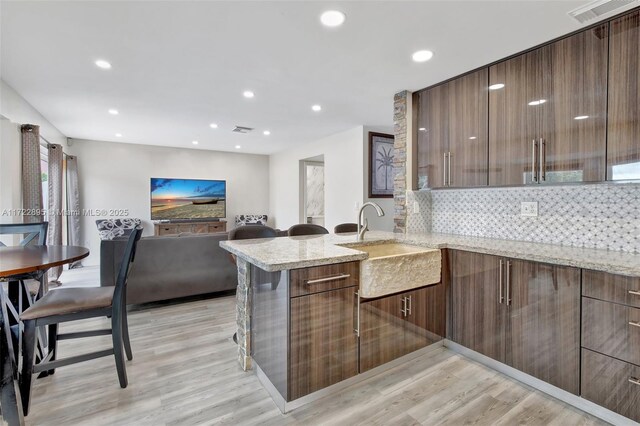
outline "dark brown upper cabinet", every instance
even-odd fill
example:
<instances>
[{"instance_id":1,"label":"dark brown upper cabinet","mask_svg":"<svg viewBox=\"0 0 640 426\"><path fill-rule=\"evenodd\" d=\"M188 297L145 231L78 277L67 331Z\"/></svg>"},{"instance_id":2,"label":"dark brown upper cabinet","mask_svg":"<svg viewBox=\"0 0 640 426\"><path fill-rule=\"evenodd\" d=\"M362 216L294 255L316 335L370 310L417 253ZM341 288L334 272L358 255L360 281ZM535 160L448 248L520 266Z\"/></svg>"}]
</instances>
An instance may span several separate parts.
<instances>
[{"instance_id":1,"label":"dark brown upper cabinet","mask_svg":"<svg viewBox=\"0 0 640 426\"><path fill-rule=\"evenodd\" d=\"M493 186L567 182L593 182L605 180L606 131L607 109L606 100L607 80L608 24L598 26L489 67L489 184Z\"/></svg>"},{"instance_id":2,"label":"dark brown upper cabinet","mask_svg":"<svg viewBox=\"0 0 640 426\"><path fill-rule=\"evenodd\" d=\"M475 187L487 185L488 145L488 69L482 69L446 83L421 92L417 94L418 162L418 184L420 189L450 187Z\"/></svg>"},{"instance_id":3,"label":"dark brown upper cabinet","mask_svg":"<svg viewBox=\"0 0 640 426\"><path fill-rule=\"evenodd\" d=\"M448 84L443 84L418 93L417 98L418 112L417 121L418 133L417 137L418 179L418 189L437 188L446 187L446 166L448 147Z\"/></svg>"},{"instance_id":4,"label":"dark brown upper cabinet","mask_svg":"<svg viewBox=\"0 0 640 426\"><path fill-rule=\"evenodd\" d=\"M608 119L608 143L607 166L607 180L616 180L640 179L640 10L611 21L610 28L609 73L608 100L609 104Z\"/></svg>"}]
</instances>

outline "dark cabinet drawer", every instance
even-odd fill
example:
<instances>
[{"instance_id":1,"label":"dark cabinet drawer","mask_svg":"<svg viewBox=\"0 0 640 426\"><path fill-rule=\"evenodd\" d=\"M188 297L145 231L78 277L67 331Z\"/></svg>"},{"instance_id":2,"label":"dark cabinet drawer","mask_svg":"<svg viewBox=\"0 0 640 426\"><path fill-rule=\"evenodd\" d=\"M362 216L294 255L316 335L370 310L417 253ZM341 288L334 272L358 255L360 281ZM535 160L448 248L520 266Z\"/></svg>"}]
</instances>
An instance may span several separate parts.
<instances>
[{"instance_id":1,"label":"dark cabinet drawer","mask_svg":"<svg viewBox=\"0 0 640 426\"><path fill-rule=\"evenodd\" d=\"M583 270L583 281L582 294L589 297L627 305L640 308L640 278L610 274L603 272L587 270Z\"/></svg>"},{"instance_id":2,"label":"dark cabinet drawer","mask_svg":"<svg viewBox=\"0 0 640 426\"><path fill-rule=\"evenodd\" d=\"M359 262L350 262L291 270L290 275L290 297L294 297L326 291L355 286L359 286Z\"/></svg>"},{"instance_id":3,"label":"dark cabinet drawer","mask_svg":"<svg viewBox=\"0 0 640 426\"><path fill-rule=\"evenodd\" d=\"M582 367L581 396L586 399L636 421L640 421L640 367L584 349L582 349Z\"/></svg>"},{"instance_id":4,"label":"dark cabinet drawer","mask_svg":"<svg viewBox=\"0 0 640 426\"><path fill-rule=\"evenodd\" d=\"M609 302L583 297L582 346L595 351L635 364L640 365L640 309L625 306Z\"/></svg>"}]
</instances>

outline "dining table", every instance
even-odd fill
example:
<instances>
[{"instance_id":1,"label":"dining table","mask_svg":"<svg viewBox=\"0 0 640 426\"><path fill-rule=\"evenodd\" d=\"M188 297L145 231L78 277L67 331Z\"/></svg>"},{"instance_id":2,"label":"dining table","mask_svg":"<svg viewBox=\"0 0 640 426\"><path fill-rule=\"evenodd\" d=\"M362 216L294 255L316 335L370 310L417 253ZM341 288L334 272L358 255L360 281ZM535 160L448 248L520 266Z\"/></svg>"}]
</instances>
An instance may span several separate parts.
<instances>
[{"instance_id":1,"label":"dining table","mask_svg":"<svg viewBox=\"0 0 640 426\"><path fill-rule=\"evenodd\" d=\"M18 388L15 382L15 372L17 368L17 350L20 346L21 335L18 330L18 344L15 348L12 329L19 330L19 316L33 301L25 286L21 285L21 281L28 279L39 280L51 268L75 262L87 257L90 249L78 246L56 245L28 245L22 246L0 247L0 281L7 282L8 297L1 296L2 306L2 315L0 319L0 360L0 402L3 407L3 415L10 424L22 424L22 411ZM46 356L46 335L43 342L39 340L40 357ZM47 289L39 289L38 294L42 295ZM4 293L4 288L0 285L0 292Z\"/></svg>"}]
</instances>

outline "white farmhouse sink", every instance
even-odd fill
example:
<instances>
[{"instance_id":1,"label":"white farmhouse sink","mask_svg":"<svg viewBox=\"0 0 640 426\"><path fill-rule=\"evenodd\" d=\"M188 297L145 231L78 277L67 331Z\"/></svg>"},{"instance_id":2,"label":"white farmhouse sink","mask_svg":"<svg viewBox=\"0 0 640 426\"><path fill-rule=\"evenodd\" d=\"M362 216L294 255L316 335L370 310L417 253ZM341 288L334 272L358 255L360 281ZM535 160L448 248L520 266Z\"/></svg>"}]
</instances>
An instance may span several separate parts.
<instances>
[{"instance_id":1,"label":"white farmhouse sink","mask_svg":"<svg viewBox=\"0 0 640 426\"><path fill-rule=\"evenodd\" d=\"M441 279L441 251L437 249L430 249L399 243L382 243L384 244L366 245L351 247L357 250L367 252L370 256L361 262L360 271L360 298L372 298L405 291L424 286L439 283Z\"/></svg>"}]
</instances>

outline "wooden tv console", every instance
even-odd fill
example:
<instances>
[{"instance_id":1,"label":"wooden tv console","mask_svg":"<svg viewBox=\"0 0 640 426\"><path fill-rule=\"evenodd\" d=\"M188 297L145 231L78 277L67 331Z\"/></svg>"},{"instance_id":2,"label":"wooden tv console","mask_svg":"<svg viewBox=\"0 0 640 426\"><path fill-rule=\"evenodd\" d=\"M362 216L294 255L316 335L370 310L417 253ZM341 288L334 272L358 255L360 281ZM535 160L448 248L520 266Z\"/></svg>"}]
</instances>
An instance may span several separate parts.
<instances>
[{"instance_id":1,"label":"wooden tv console","mask_svg":"<svg viewBox=\"0 0 640 426\"><path fill-rule=\"evenodd\" d=\"M158 236L177 235L181 233L193 233L197 234L216 233L226 232L226 221L193 221L195 222L154 223L154 235Z\"/></svg>"}]
</instances>

